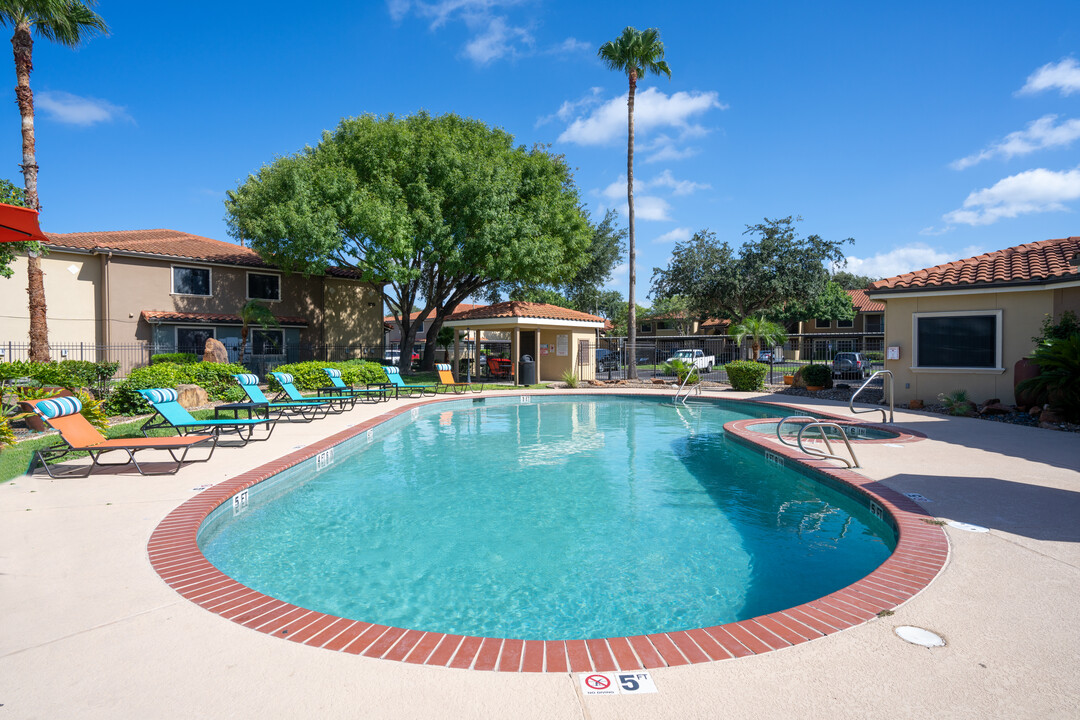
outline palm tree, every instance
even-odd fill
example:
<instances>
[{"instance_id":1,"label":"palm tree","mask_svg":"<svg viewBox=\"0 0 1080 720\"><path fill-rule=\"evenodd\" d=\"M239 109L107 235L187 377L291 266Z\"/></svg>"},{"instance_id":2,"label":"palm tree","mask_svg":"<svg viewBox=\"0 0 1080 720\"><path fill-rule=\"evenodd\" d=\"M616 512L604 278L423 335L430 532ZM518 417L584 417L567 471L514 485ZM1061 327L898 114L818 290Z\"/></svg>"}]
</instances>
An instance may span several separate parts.
<instances>
[{"instance_id":1,"label":"palm tree","mask_svg":"<svg viewBox=\"0 0 1080 720\"><path fill-rule=\"evenodd\" d=\"M636 88L639 77L652 73L657 75L664 74L670 79L670 70L664 59L664 47L659 38L659 31L653 27L642 32L627 26L619 37L602 45L597 53L609 69L626 73L629 79L628 108L627 192L628 204L629 272L628 322L629 362L628 376L636 379L636 317L635 294L636 273L635 260L635 224L633 190L634 110Z\"/></svg>"},{"instance_id":2,"label":"palm tree","mask_svg":"<svg viewBox=\"0 0 1080 720\"><path fill-rule=\"evenodd\" d=\"M242 322L241 333L241 340L239 348L239 362L243 362L251 325L257 325L261 328L274 327L280 327L279 323L268 307L257 300L251 299L241 309L239 314Z\"/></svg>"},{"instance_id":3,"label":"palm tree","mask_svg":"<svg viewBox=\"0 0 1080 720\"><path fill-rule=\"evenodd\" d=\"M751 317L743 319L740 323L733 325L729 328L729 334L737 344L741 344L748 335L752 340L752 360L757 358L762 342L772 346L784 343L786 339L785 329L780 325L760 317L756 318Z\"/></svg>"},{"instance_id":4,"label":"palm tree","mask_svg":"<svg viewBox=\"0 0 1080 720\"><path fill-rule=\"evenodd\" d=\"M0 24L14 28L12 42L17 80L16 95L21 117L22 143L22 168L28 208L40 210L37 188L38 167L36 160L33 95L29 83L32 64L33 35L74 48L89 36L98 33L107 34L108 29L103 19L91 10L92 0L85 3L78 0L0 0ZM49 361L49 353L45 298L40 258L35 249L28 252L28 282L30 325L30 348L29 359L33 361Z\"/></svg>"}]
</instances>

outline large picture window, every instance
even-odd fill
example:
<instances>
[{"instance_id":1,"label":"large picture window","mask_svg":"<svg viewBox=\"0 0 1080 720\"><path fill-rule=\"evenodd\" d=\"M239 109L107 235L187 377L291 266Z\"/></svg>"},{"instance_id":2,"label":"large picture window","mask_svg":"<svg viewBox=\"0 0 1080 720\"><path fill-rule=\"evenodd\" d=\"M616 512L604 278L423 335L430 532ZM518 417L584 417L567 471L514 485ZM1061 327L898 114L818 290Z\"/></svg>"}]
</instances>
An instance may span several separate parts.
<instances>
[{"instance_id":1,"label":"large picture window","mask_svg":"<svg viewBox=\"0 0 1080 720\"><path fill-rule=\"evenodd\" d=\"M815 319L815 329L826 329L831 328L831 320L818 318L819 319Z\"/></svg>"},{"instance_id":2,"label":"large picture window","mask_svg":"<svg viewBox=\"0 0 1080 720\"><path fill-rule=\"evenodd\" d=\"M253 299L269 301L277 301L281 299L280 286L280 275L264 274L249 272L247 275L247 283L248 287L247 292L248 299Z\"/></svg>"},{"instance_id":3,"label":"large picture window","mask_svg":"<svg viewBox=\"0 0 1080 720\"><path fill-rule=\"evenodd\" d=\"M215 337L215 329L212 327L176 327L176 352L191 353L201 356L204 352L207 339Z\"/></svg>"},{"instance_id":4,"label":"large picture window","mask_svg":"<svg viewBox=\"0 0 1080 720\"><path fill-rule=\"evenodd\" d=\"M973 311L964 313L915 313L914 318L914 336L916 368L948 368L1001 369L1001 311Z\"/></svg>"},{"instance_id":5,"label":"large picture window","mask_svg":"<svg viewBox=\"0 0 1080 720\"><path fill-rule=\"evenodd\" d=\"M211 296L211 272L210 268L173 266L173 293L183 295Z\"/></svg>"}]
</instances>

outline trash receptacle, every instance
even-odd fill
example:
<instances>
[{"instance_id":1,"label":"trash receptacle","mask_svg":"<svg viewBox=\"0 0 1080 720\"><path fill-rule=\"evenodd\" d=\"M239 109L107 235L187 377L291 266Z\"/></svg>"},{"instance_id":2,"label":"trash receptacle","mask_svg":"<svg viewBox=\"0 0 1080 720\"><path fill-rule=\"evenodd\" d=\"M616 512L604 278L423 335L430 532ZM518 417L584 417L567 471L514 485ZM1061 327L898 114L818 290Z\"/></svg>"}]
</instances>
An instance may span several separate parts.
<instances>
[{"instance_id":1,"label":"trash receptacle","mask_svg":"<svg viewBox=\"0 0 1080 720\"><path fill-rule=\"evenodd\" d=\"M527 385L532 385L537 384L537 370L535 361L531 361L522 360L519 364L521 371L520 384Z\"/></svg>"}]
</instances>

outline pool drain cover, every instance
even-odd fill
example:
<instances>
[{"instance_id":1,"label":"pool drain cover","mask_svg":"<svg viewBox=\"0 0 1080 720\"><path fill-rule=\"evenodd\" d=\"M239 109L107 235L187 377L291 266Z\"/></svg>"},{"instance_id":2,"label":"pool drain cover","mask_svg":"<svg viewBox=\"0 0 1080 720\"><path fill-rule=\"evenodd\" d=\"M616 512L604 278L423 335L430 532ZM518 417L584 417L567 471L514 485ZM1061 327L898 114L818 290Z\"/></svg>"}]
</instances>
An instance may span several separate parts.
<instances>
[{"instance_id":1,"label":"pool drain cover","mask_svg":"<svg viewBox=\"0 0 1080 720\"><path fill-rule=\"evenodd\" d=\"M957 521L949 520L947 523L948 526L959 530L978 533L984 533L988 532L988 528L981 526Z\"/></svg>"},{"instance_id":2,"label":"pool drain cover","mask_svg":"<svg viewBox=\"0 0 1080 720\"><path fill-rule=\"evenodd\" d=\"M942 647L946 645L944 639L938 635L928 630L912 626L900 626L895 629L896 634L902 639L907 642L925 647Z\"/></svg>"}]
</instances>

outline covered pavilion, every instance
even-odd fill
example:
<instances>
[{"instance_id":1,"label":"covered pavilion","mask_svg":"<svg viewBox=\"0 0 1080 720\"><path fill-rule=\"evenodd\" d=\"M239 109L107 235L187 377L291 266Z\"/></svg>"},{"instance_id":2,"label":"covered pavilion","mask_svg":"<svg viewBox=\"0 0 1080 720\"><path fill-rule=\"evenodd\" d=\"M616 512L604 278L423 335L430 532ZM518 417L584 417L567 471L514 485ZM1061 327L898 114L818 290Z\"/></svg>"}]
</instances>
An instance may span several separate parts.
<instances>
[{"instance_id":1,"label":"covered pavilion","mask_svg":"<svg viewBox=\"0 0 1080 720\"><path fill-rule=\"evenodd\" d=\"M606 319L594 315L549 304L518 301L508 301L450 314L443 325L466 331L466 336L473 340L473 347L479 349L481 333L504 332L510 335L511 376L515 385L521 384L522 374L520 364L523 358L536 362L537 382L548 382L561 380L565 371L572 370L579 380L595 380L594 348L600 332L605 329ZM460 333L455 333L454 359L453 368L457 370L462 353Z\"/></svg>"}]
</instances>

